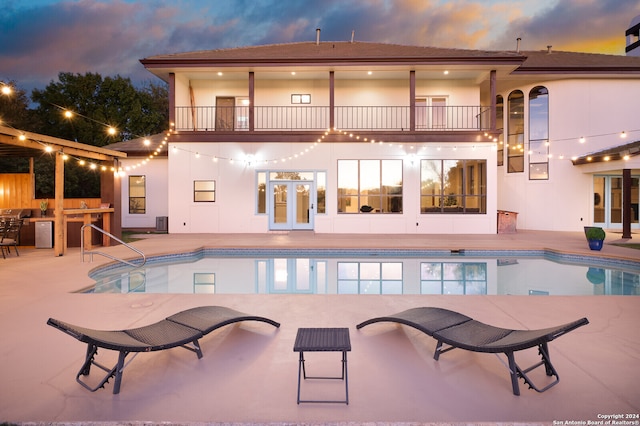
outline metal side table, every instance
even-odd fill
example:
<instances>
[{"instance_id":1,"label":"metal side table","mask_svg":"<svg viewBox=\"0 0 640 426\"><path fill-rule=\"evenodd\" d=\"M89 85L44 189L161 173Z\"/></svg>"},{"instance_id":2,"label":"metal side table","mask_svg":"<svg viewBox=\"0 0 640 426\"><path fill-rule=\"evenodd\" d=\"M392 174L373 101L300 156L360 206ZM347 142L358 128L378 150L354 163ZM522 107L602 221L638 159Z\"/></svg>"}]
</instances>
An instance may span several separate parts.
<instances>
[{"instance_id":1,"label":"metal side table","mask_svg":"<svg viewBox=\"0 0 640 426\"><path fill-rule=\"evenodd\" d=\"M298 380L297 403L349 403L348 394L347 357L347 352L351 350L349 332L349 328L299 328L297 334L293 350L295 352L299 352L299 365ZM345 381L345 400L300 400L301 377L305 379L340 379ZM342 352L342 373L340 377L315 377L307 376L305 367L304 352Z\"/></svg>"}]
</instances>

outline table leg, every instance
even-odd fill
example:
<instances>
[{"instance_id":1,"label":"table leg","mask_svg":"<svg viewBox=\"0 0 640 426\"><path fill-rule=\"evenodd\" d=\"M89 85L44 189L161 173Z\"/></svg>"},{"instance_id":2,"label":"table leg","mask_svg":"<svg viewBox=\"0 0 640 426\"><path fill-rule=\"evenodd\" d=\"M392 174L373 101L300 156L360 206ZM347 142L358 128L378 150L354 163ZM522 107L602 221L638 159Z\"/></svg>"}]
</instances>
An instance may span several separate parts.
<instances>
[{"instance_id":1,"label":"table leg","mask_svg":"<svg viewBox=\"0 0 640 426\"><path fill-rule=\"evenodd\" d=\"M348 387L348 380L347 351L342 351L341 370L341 377L327 377L307 376L305 365L304 352L300 350L299 361L298 381L297 396L297 404L303 403L344 403L349 404ZM345 381L345 401L323 400L300 400L301 386L301 382L303 378L305 379L340 379Z\"/></svg>"},{"instance_id":2,"label":"table leg","mask_svg":"<svg viewBox=\"0 0 640 426\"><path fill-rule=\"evenodd\" d=\"M347 352L343 350L342 355L343 353L342 360L343 372L343 376L345 383L345 402L347 405L349 404L348 387L347 362Z\"/></svg>"},{"instance_id":3,"label":"table leg","mask_svg":"<svg viewBox=\"0 0 640 426\"><path fill-rule=\"evenodd\" d=\"M306 373L304 363L304 358L303 353L301 350L299 357L299 366L298 379L297 400L297 404L300 404L300 396L301 380L301 376L304 371L304 376L306 380Z\"/></svg>"}]
</instances>

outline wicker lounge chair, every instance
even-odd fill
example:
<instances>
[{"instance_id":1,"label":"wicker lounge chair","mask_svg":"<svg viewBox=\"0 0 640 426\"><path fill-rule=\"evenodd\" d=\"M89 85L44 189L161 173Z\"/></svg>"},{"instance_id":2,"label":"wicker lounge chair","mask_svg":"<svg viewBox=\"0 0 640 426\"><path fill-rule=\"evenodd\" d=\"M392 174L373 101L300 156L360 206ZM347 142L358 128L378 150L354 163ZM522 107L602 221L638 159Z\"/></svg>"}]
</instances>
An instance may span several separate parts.
<instances>
[{"instance_id":1,"label":"wicker lounge chair","mask_svg":"<svg viewBox=\"0 0 640 426\"><path fill-rule=\"evenodd\" d=\"M138 328L116 331L109 331L97 330L81 327L50 318L47 323L79 340L88 344L85 360L76 377L77 382L87 389L93 392L103 387L111 377L115 377L113 394L119 394L123 370L126 366L125 359L131 353L158 351L180 346L197 353L198 358L202 358L202 352L198 340L207 334L221 327L234 323L244 321L262 321L279 328L279 323L264 317L250 315L221 306L204 306L190 309L180 312L156 323ZM119 352L117 364L112 368L106 367L96 362L95 358L99 347ZM103 370L107 373L94 388L89 385L80 377L89 375L92 364Z\"/></svg>"},{"instance_id":2,"label":"wicker lounge chair","mask_svg":"<svg viewBox=\"0 0 640 426\"><path fill-rule=\"evenodd\" d=\"M429 307L419 307L388 316L369 319L357 325L358 329L370 324L378 322L394 322L413 327L436 339L437 343L434 355L435 361L439 359L440 354L456 348L477 352L492 353L502 353L506 354L514 395L520 395L518 378L522 378L527 385L538 392L543 392L559 382L559 375L551 363L547 343L564 334L588 323L586 318L555 327L536 330L515 330L499 328L482 323L462 314L441 308ZM537 346L541 361L523 370L516 362L514 352ZM536 387L527 373L543 365L547 376L554 376L555 380L542 388Z\"/></svg>"}]
</instances>

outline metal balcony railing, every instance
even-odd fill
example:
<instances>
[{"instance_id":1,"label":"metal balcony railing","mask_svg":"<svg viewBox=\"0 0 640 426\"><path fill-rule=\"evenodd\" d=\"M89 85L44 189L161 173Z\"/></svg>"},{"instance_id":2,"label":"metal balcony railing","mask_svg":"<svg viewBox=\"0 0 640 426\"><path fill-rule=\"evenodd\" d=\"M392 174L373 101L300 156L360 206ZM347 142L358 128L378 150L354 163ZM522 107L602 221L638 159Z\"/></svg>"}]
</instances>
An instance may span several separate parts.
<instances>
[{"instance_id":1,"label":"metal balcony railing","mask_svg":"<svg viewBox=\"0 0 640 426\"><path fill-rule=\"evenodd\" d=\"M335 106L334 111L334 127L343 130L412 131L451 131L456 130L481 131L490 129L490 107L484 106L415 106L412 123L411 106ZM179 131L247 131L252 128L256 131L314 131L325 130L331 126L330 106L257 106L253 108L253 127L250 122L250 110L249 106L227 107L205 106L194 107L178 105L175 109L175 128Z\"/></svg>"}]
</instances>

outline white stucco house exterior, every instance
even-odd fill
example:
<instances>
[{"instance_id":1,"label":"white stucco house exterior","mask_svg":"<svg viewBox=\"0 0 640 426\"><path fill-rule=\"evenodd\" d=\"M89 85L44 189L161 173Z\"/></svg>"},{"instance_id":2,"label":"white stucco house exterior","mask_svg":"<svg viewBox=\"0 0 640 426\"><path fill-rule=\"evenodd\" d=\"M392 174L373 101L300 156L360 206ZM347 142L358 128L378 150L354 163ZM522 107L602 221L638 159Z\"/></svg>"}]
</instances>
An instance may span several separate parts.
<instances>
[{"instance_id":1,"label":"white stucco house exterior","mask_svg":"<svg viewBox=\"0 0 640 426\"><path fill-rule=\"evenodd\" d=\"M517 213L517 229L577 231L590 224L627 232L639 228L638 203L640 192L640 124L637 107L640 96L640 57L563 52L550 48L539 51L482 51L348 41L321 41L319 31L315 41L151 56L141 60L145 68L169 84L170 122L167 133L108 146L129 153L122 162L122 228L154 228L167 217L169 233L258 233L305 230L321 233L455 234L496 234L504 211Z\"/></svg>"}]
</instances>

